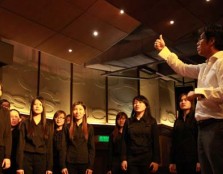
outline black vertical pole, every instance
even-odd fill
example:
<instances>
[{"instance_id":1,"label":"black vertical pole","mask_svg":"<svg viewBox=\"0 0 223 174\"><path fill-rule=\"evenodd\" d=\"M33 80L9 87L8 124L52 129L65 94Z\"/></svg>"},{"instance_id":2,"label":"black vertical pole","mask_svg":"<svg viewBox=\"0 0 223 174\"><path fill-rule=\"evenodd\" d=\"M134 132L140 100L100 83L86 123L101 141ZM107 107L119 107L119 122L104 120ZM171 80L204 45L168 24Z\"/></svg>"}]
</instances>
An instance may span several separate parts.
<instances>
[{"instance_id":1,"label":"black vertical pole","mask_svg":"<svg viewBox=\"0 0 223 174\"><path fill-rule=\"evenodd\" d=\"M105 88L105 92L106 102L106 107L105 105L106 109L105 107L106 111L106 123L108 123L108 78L106 75L105 80L105 86L106 84Z\"/></svg>"},{"instance_id":2,"label":"black vertical pole","mask_svg":"<svg viewBox=\"0 0 223 174\"><path fill-rule=\"evenodd\" d=\"M42 52L38 51L38 66L37 79L37 96L41 95L40 94L40 79L41 65L41 53Z\"/></svg>"},{"instance_id":3,"label":"black vertical pole","mask_svg":"<svg viewBox=\"0 0 223 174\"><path fill-rule=\"evenodd\" d=\"M137 87L138 95L140 95L140 80L137 80ZM137 73L136 71L137 74L138 79L140 76L140 72L138 67L137 68Z\"/></svg>"},{"instance_id":4,"label":"black vertical pole","mask_svg":"<svg viewBox=\"0 0 223 174\"><path fill-rule=\"evenodd\" d=\"M174 89L175 93L174 91L175 101L175 111L176 115L175 113L177 119L178 110L177 112L177 109L178 105L177 100L176 87L176 82L174 80Z\"/></svg>"},{"instance_id":5,"label":"black vertical pole","mask_svg":"<svg viewBox=\"0 0 223 174\"><path fill-rule=\"evenodd\" d=\"M73 97L73 63L71 63L70 66L70 115L72 111Z\"/></svg>"}]
</instances>

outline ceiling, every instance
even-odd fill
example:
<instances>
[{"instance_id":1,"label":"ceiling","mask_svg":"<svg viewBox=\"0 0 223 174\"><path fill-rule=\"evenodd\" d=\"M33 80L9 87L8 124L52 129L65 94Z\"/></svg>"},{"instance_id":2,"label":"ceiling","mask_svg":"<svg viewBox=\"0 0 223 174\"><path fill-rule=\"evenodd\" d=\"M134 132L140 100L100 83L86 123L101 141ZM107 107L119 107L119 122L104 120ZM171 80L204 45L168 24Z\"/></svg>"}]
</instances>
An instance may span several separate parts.
<instances>
[{"instance_id":1,"label":"ceiling","mask_svg":"<svg viewBox=\"0 0 223 174\"><path fill-rule=\"evenodd\" d=\"M168 46L178 54L182 60L191 63L199 63L205 60L198 56L196 52L197 30L206 24L211 23L218 23L223 24L223 12L222 8L223 4L223 0L211 0L209 3L204 0L134 0L130 1L124 0L34 0L0 0L0 37L2 41L10 43L16 46L17 44L22 45L27 49L34 49L39 51L43 54L55 56L76 64L95 69L104 71L104 75L112 76L120 72L137 68L146 72L162 77L169 77L173 80L175 75L166 64L158 57L156 52L153 47L153 43L158 36L162 34ZM169 20L175 20L174 26L169 24ZM92 34L96 30L99 34L96 38ZM125 14L120 14L120 9L124 10ZM67 51L72 48L72 52Z\"/></svg>"}]
</instances>

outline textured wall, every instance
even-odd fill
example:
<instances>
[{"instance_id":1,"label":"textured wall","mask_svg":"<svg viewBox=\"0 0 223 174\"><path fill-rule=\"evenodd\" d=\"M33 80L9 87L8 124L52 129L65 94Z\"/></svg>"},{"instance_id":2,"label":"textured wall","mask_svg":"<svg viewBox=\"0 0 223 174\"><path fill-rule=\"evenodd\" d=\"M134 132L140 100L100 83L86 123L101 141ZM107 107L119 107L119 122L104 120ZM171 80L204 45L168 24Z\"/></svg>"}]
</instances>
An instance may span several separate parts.
<instances>
[{"instance_id":1,"label":"textured wall","mask_svg":"<svg viewBox=\"0 0 223 174\"><path fill-rule=\"evenodd\" d=\"M116 114L120 111L125 111L129 117L132 110L132 100L138 93L138 81L133 79L108 77L108 91L107 95L108 99L108 122L106 122L106 81L105 77L101 75L103 72L85 68L81 66L74 65L73 70L73 102L78 101L82 101L86 104L88 111L88 122L95 124L114 124ZM30 102L37 94L37 78L38 52L34 50L30 51L22 50L22 47L14 48L16 53L16 49L20 49L21 54L16 54L14 56L14 64L1 67L1 77L4 88L4 92L2 98L8 99L11 103L11 108L15 108L24 114L29 114L30 106ZM46 110L48 118L52 118L55 112L60 109L64 110L68 114L70 111L70 63L55 57L48 56L50 57L41 57L40 90L40 95L44 97L46 101ZM172 126L175 118L175 104L174 87L173 82L169 82L157 79L152 79L150 80L140 80L140 94L144 95L149 99L152 115L156 118L158 123ZM136 71L128 71L119 75L130 76L136 76ZM148 75L142 72L140 76L146 77Z\"/></svg>"}]
</instances>

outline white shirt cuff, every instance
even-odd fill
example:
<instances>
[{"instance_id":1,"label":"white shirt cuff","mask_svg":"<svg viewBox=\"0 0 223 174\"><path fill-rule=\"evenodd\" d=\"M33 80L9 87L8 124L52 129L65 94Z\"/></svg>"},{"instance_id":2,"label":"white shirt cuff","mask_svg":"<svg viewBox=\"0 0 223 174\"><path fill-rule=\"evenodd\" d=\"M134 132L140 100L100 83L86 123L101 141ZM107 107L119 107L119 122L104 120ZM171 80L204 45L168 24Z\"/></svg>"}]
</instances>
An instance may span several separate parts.
<instances>
[{"instance_id":1,"label":"white shirt cuff","mask_svg":"<svg viewBox=\"0 0 223 174\"><path fill-rule=\"evenodd\" d=\"M167 60L168 57L171 53L171 51L165 46L159 53L158 55L165 60Z\"/></svg>"}]
</instances>

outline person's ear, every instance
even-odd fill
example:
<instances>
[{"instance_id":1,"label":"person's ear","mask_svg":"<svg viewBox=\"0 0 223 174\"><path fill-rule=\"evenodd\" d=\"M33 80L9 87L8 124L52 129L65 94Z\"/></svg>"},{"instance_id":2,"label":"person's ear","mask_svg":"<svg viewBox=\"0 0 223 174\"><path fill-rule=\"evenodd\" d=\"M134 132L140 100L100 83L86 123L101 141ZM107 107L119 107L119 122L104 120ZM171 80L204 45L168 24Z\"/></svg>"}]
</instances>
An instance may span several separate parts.
<instances>
[{"instance_id":1,"label":"person's ear","mask_svg":"<svg viewBox=\"0 0 223 174\"><path fill-rule=\"evenodd\" d=\"M208 42L210 45L215 46L215 39L214 38L210 38L210 40Z\"/></svg>"}]
</instances>

